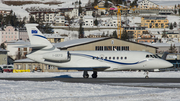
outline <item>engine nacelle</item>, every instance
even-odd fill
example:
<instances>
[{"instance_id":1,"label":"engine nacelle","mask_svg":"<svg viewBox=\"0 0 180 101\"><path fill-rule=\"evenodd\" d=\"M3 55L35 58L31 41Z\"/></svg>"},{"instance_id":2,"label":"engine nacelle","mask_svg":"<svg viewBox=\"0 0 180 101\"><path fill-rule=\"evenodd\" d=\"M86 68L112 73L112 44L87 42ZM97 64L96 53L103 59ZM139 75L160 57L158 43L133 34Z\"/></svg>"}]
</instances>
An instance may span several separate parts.
<instances>
[{"instance_id":1,"label":"engine nacelle","mask_svg":"<svg viewBox=\"0 0 180 101\"><path fill-rule=\"evenodd\" d=\"M43 56L43 58L46 60L44 61L49 61L62 62L67 62L71 60L71 56L69 52L70 51L60 51L58 52L45 53Z\"/></svg>"}]
</instances>

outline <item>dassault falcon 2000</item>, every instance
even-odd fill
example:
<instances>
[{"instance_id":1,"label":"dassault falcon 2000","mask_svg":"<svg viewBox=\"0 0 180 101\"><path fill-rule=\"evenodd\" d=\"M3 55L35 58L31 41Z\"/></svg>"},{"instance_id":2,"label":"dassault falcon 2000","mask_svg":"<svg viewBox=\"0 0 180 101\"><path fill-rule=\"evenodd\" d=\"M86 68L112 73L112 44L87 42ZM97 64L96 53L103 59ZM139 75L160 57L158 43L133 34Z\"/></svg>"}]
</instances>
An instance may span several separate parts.
<instances>
[{"instance_id":1,"label":"dassault falcon 2000","mask_svg":"<svg viewBox=\"0 0 180 101\"><path fill-rule=\"evenodd\" d=\"M97 78L97 72L100 71L109 71L130 70L141 70L156 69L172 67L172 64L162 59L158 58L153 54L148 52L138 51L63 51L58 49L51 44L46 38L38 29L36 26L38 26L38 24L26 24L26 26L31 45L28 47L32 47L32 49L33 49L31 53L27 55L28 58L38 62L50 65L57 66L59 70L60 69L64 69L69 70L71 69L84 71L83 76L85 78L89 78L88 71L93 71L92 78Z\"/></svg>"}]
</instances>

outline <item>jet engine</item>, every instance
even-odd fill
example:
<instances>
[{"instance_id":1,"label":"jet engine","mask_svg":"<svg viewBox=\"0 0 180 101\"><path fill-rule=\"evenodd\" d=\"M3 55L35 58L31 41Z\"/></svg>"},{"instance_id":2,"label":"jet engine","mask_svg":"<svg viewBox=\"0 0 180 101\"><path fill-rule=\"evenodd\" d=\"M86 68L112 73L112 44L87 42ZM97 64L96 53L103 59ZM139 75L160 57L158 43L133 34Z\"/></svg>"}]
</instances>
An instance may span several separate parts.
<instances>
[{"instance_id":1,"label":"jet engine","mask_svg":"<svg viewBox=\"0 0 180 101\"><path fill-rule=\"evenodd\" d=\"M43 56L43 57L45 60L46 61L51 61L54 62L52 61L57 62L67 62L71 60L71 56L69 52L70 51L60 51L58 52L45 53Z\"/></svg>"}]
</instances>

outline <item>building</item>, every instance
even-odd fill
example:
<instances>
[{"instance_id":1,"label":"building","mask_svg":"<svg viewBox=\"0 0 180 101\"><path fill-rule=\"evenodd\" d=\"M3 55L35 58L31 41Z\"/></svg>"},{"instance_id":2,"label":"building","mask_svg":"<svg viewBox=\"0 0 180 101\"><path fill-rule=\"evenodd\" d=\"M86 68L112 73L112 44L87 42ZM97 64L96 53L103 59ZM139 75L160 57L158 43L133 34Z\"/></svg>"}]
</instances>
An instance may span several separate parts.
<instances>
[{"instance_id":1,"label":"building","mask_svg":"<svg viewBox=\"0 0 180 101\"><path fill-rule=\"evenodd\" d=\"M83 19L84 23L82 24L85 26L93 26L94 22L93 17L91 16L84 16Z\"/></svg>"},{"instance_id":2,"label":"building","mask_svg":"<svg viewBox=\"0 0 180 101\"><path fill-rule=\"evenodd\" d=\"M53 23L54 21L54 17L57 16L55 15L59 13L55 11L56 12L50 11L33 11L32 13L31 11L29 15L34 17L35 21L40 20L47 23Z\"/></svg>"},{"instance_id":3,"label":"building","mask_svg":"<svg viewBox=\"0 0 180 101\"><path fill-rule=\"evenodd\" d=\"M19 37L19 31L15 28L12 26L8 26L5 28L0 30L0 44L5 42L10 41L17 40Z\"/></svg>"},{"instance_id":4,"label":"building","mask_svg":"<svg viewBox=\"0 0 180 101\"><path fill-rule=\"evenodd\" d=\"M128 34L132 34L134 39L136 39L142 35L143 34L147 33L148 31L147 32L146 27L124 27L123 26L124 30L126 30Z\"/></svg>"},{"instance_id":5,"label":"building","mask_svg":"<svg viewBox=\"0 0 180 101\"><path fill-rule=\"evenodd\" d=\"M7 65L8 63L8 58L7 53L8 51L4 49L0 48L0 65Z\"/></svg>"},{"instance_id":6,"label":"building","mask_svg":"<svg viewBox=\"0 0 180 101\"><path fill-rule=\"evenodd\" d=\"M73 71L71 70L58 70L57 67L44 64L36 62L27 58L25 59L15 60L14 63L14 69L17 70L28 70L28 68L31 72L35 70L35 68L39 67L42 71L43 72L64 72Z\"/></svg>"},{"instance_id":7,"label":"building","mask_svg":"<svg viewBox=\"0 0 180 101\"><path fill-rule=\"evenodd\" d=\"M168 30L167 33L168 38L180 38L180 34L178 30Z\"/></svg>"},{"instance_id":8,"label":"building","mask_svg":"<svg viewBox=\"0 0 180 101\"><path fill-rule=\"evenodd\" d=\"M98 10L93 7L85 7L83 11L83 15L90 16L92 16L93 12L98 12L96 11Z\"/></svg>"},{"instance_id":9,"label":"building","mask_svg":"<svg viewBox=\"0 0 180 101\"><path fill-rule=\"evenodd\" d=\"M54 34L44 34L44 35L47 39L48 40L52 43L55 43L64 42L64 38L66 38L61 36L62 35Z\"/></svg>"},{"instance_id":10,"label":"building","mask_svg":"<svg viewBox=\"0 0 180 101\"><path fill-rule=\"evenodd\" d=\"M63 16L55 16L54 20L55 26L64 26L65 24L65 17Z\"/></svg>"},{"instance_id":11,"label":"building","mask_svg":"<svg viewBox=\"0 0 180 101\"><path fill-rule=\"evenodd\" d=\"M153 36L149 34L142 34L140 38L137 39L138 44L139 43L146 42L151 43L155 42L156 38Z\"/></svg>"},{"instance_id":12,"label":"building","mask_svg":"<svg viewBox=\"0 0 180 101\"><path fill-rule=\"evenodd\" d=\"M18 39L26 41L29 40L28 34L26 28L25 27L23 28L19 28L19 38Z\"/></svg>"},{"instance_id":13,"label":"building","mask_svg":"<svg viewBox=\"0 0 180 101\"><path fill-rule=\"evenodd\" d=\"M142 16L141 19L141 27L154 28L169 28L169 21L166 16L157 16L151 15L153 16L149 15L151 16Z\"/></svg>"},{"instance_id":14,"label":"building","mask_svg":"<svg viewBox=\"0 0 180 101\"><path fill-rule=\"evenodd\" d=\"M5 17L11 13L11 10L0 10L0 15L4 16Z\"/></svg>"},{"instance_id":15,"label":"building","mask_svg":"<svg viewBox=\"0 0 180 101\"><path fill-rule=\"evenodd\" d=\"M58 8L58 12L60 12L60 16L67 16L68 15L71 19L72 17L77 18L79 16L79 12L78 8L60 8L59 10Z\"/></svg>"},{"instance_id":16,"label":"building","mask_svg":"<svg viewBox=\"0 0 180 101\"><path fill-rule=\"evenodd\" d=\"M139 1L138 4L138 8L143 9L157 8L158 8L158 5L153 2L152 2L149 0L141 0L143 1Z\"/></svg>"},{"instance_id":17,"label":"building","mask_svg":"<svg viewBox=\"0 0 180 101\"><path fill-rule=\"evenodd\" d=\"M147 45L135 42L127 41L122 40L114 38L83 38L81 39L77 39L54 44L56 47L62 50L75 51L114 51L115 48L118 51L145 51L150 52L155 54L156 53L156 49L158 48Z\"/></svg>"},{"instance_id":18,"label":"building","mask_svg":"<svg viewBox=\"0 0 180 101\"><path fill-rule=\"evenodd\" d=\"M12 59L16 59L25 58L27 54L31 52L33 50L30 48L26 46L30 46L30 43L27 41L21 40L17 40L19 41L6 42L5 44L7 45L7 49L9 52L8 53L8 57L9 55ZM24 47L21 48L17 48L23 46L25 47L23 48Z\"/></svg>"}]
</instances>

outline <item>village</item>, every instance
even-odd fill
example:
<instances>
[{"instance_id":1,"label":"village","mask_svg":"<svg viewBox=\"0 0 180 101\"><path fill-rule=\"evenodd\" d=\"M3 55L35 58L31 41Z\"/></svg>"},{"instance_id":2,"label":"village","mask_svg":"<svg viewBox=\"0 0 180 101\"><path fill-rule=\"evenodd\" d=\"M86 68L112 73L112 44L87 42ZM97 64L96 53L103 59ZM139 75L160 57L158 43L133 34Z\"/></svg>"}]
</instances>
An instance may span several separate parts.
<instances>
[{"instance_id":1,"label":"village","mask_svg":"<svg viewBox=\"0 0 180 101\"><path fill-rule=\"evenodd\" d=\"M13 9L0 9L0 20L1 24L0 35L0 42L1 46L0 53L1 57L0 65L10 65L14 64L14 68L19 69L28 69L33 70L37 67L39 67L45 71L56 71L55 67L43 64L37 63L33 61L26 58L26 55L30 53L33 50L30 48L16 48L19 46L29 45L29 38L26 29L24 25L27 23L37 23L39 24L38 28L41 30L44 35L53 45L61 50L76 51L74 50L83 51L114 51L114 48L119 51L145 51L150 52L162 55L163 52L180 53L180 5L176 3L172 5L162 5L157 2L149 0L140 0L142 1L134 0L88 0L85 4L80 0L72 0L67 7L60 7L64 4L58 4L58 7L56 9L52 9L39 6L37 7L35 6L23 8L29 15L22 18L17 16L16 17L17 12L14 12ZM169 60L179 59L180 57L176 55L172 55L166 58L171 59ZM7 1L5 0L1 3L7 3Z\"/></svg>"}]
</instances>

